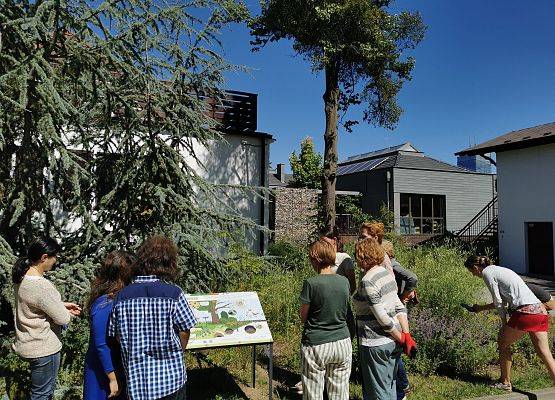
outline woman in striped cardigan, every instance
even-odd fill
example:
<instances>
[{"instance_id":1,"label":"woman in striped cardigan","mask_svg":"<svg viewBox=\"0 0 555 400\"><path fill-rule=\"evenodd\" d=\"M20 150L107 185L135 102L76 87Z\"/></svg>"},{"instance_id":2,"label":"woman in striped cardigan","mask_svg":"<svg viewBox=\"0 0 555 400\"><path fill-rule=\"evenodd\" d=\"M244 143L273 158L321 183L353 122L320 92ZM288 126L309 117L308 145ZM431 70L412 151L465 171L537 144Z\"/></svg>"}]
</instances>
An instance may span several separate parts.
<instances>
[{"instance_id":1,"label":"woman in striped cardigan","mask_svg":"<svg viewBox=\"0 0 555 400\"><path fill-rule=\"evenodd\" d=\"M401 302L397 294L397 285L395 279L382 264L386 253L376 239L367 238L358 242L356 246L356 257L358 265L365 271L353 300L357 321L357 326L360 343L360 351L361 367L363 375L363 391L365 400L396 400L396 373L400 356L404 349L406 354L411 354L416 344L410 335L405 305Z\"/></svg>"}]
</instances>

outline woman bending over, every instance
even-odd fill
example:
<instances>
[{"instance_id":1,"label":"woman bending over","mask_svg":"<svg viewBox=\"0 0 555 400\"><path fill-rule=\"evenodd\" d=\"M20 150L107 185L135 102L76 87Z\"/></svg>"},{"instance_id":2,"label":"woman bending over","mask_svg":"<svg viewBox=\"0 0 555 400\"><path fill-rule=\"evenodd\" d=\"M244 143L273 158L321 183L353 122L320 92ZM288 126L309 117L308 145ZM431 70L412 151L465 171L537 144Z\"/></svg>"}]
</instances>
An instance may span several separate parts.
<instances>
[{"instance_id":1,"label":"woman bending over","mask_svg":"<svg viewBox=\"0 0 555 400\"><path fill-rule=\"evenodd\" d=\"M555 383L555 363L548 344L549 316L544 306L525 283L520 276L510 269L494 265L486 256L470 256L465 263L465 267L475 276L483 279L493 299L493 303L485 305L474 304L473 309L477 312L496 308L503 323L498 336L499 358L501 373L500 381L494 387L512 392L511 375L512 357L510 347L524 335L529 334L537 354L545 364L552 379ZM506 320L509 313L510 318Z\"/></svg>"}]
</instances>

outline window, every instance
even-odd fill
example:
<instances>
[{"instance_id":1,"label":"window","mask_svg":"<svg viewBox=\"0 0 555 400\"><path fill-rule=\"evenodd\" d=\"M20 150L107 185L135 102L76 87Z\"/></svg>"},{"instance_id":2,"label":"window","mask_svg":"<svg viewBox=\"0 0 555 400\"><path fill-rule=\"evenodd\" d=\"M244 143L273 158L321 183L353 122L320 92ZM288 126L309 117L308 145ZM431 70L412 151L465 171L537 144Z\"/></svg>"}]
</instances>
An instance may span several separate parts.
<instances>
[{"instance_id":1,"label":"window","mask_svg":"<svg viewBox=\"0 0 555 400\"><path fill-rule=\"evenodd\" d=\"M400 196L400 230L401 234L441 234L445 232L445 196L439 195L407 194L403 193Z\"/></svg>"}]
</instances>

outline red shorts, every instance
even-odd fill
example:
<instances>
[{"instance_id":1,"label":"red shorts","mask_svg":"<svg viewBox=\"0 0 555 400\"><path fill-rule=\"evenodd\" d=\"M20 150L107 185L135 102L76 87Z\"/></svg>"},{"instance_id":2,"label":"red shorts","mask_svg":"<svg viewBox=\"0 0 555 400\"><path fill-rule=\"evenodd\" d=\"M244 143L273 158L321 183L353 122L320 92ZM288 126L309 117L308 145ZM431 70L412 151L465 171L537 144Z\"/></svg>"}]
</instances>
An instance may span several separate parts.
<instances>
[{"instance_id":1,"label":"red shorts","mask_svg":"<svg viewBox=\"0 0 555 400\"><path fill-rule=\"evenodd\" d=\"M530 314L517 312L513 312L507 324L510 327L521 331L528 332L548 332L549 328L549 315L541 314Z\"/></svg>"}]
</instances>

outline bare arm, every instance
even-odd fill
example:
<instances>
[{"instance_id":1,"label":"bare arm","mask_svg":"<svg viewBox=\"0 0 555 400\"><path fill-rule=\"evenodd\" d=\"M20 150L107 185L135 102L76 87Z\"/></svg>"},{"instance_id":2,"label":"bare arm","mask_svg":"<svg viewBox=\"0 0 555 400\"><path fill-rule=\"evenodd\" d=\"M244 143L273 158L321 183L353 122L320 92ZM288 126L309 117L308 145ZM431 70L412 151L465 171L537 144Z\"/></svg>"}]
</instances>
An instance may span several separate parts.
<instances>
[{"instance_id":1,"label":"bare arm","mask_svg":"<svg viewBox=\"0 0 555 400\"><path fill-rule=\"evenodd\" d=\"M115 372L111 371L113 372L111 372L107 374L109 382L109 388L110 394L109 392L108 398L116 397L120 394L121 390L118 383Z\"/></svg>"},{"instance_id":2,"label":"bare arm","mask_svg":"<svg viewBox=\"0 0 555 400\"><path fill-rule=\"evenodd\" d=\"M396 329L394 329L389 332L389 333L395 341L400 342L402 341L402 332Z\"/></svg>"},{"instance_id":3,"label":"bare arm","mask_svg":"<svg viewBox=\"0 0 555 400\"><path fill-rule=\"evenodd\" d=\"M308 317L308 315L310 304L308 303L302 303L300 309L300 318L302 323L304 324L306 321Z\"/></svg>"},{"instance_id":4,"label":"bare arm","mask_svg":"<svg viewBox=\"0 0 555 400\"><path fill-rule=\"evenodd\" d=\"M183 331L179 332L179 337L183 351L185 351L187 347L188 342L190 337L190 330L185 330L187 331Z\"/></svg>"}]
</instances>

